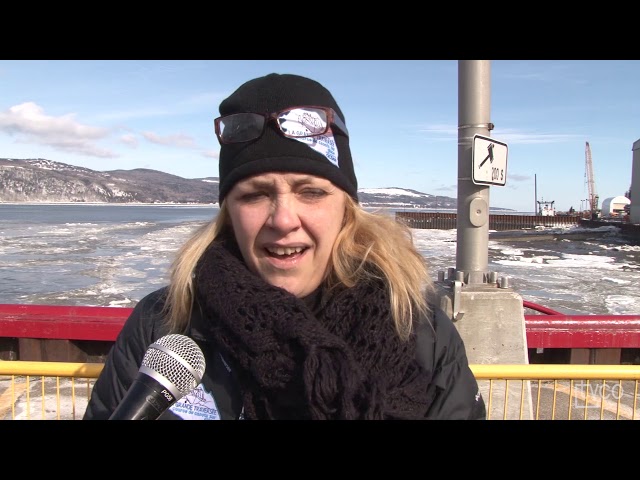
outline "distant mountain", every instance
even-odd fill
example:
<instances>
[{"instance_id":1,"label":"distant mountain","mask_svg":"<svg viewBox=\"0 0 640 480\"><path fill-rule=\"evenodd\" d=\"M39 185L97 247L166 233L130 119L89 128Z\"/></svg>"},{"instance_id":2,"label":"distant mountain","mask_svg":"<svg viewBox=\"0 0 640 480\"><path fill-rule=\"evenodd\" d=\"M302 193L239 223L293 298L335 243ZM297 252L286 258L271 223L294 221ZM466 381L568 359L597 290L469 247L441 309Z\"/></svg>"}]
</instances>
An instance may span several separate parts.
<instances>
[{"instance_id":1,"label":"distant mountain","mask_svg":"<svg viewBox=\"0 0 640 480\"><path fill-rule=\"evenodd\" d=\"M18 159L0 158L0 202L41 202L132 203L215 204L218 199L219 178L215 177L188 179L159 171L148 169L98 171L44 159ZM360 202L364 207L405 209L406 208L455 210L458 206L455 198L440 195L436 196L398 187L363 189L358 190Z\"/></svg>"},{"instance_id":2,"label":"distant mountain","mask_svg":"<svg viewBox=\"0 0 640 480\"><path fill-rule=\"evenodd\" d=\"M413 190L394 187L388 188L368 188L358 190L358 197L362 205L367 207L396 208L400 209L405 208L426 208L457 209L457 202L455 198L440 195L436 196L419 192Z\"/></svg>"},{"instance_id":3,"label":"distant mountain","mask_svg":"<svg viewBox=\"0 0 640 480\"><path fill-rule=\"evenodd\" d=\"M0 202L93 202L116 203L160 203L205 204L216 203L218 198L218 178L187 179L155 170L145 169L98 171L43 159L16 159L0 158Z\"/></svg>"}]
</instances>

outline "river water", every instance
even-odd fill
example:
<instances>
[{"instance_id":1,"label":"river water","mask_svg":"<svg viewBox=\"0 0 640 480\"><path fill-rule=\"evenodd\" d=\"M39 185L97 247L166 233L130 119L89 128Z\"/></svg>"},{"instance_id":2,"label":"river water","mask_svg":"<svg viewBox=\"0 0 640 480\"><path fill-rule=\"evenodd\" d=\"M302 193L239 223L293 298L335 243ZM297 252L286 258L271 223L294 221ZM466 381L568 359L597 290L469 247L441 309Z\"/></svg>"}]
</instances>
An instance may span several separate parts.
<instances>
[{"instance_id":1,"label":"river water","mask_svg":"<svg viewBox=\"0 0 640 480\"><path fill-rule=\"evenodd\" d=\"M0 204L0 303L108 306L132 307L146 294L165 284L167 269L175 252L196 228L217 215L218 209L213 206L34 204ZM613 226L577 238L567 235L560 239L524 235L503 240L489 240L488 269L508 279L509 285L525 299L568 314L640 314L640 243L620 236ZM431 266L434 280L438 271L456 266L456 230L414 230L414 241ZM546 229L553 233L560 229Z\"/></svg>"}]
</instances>

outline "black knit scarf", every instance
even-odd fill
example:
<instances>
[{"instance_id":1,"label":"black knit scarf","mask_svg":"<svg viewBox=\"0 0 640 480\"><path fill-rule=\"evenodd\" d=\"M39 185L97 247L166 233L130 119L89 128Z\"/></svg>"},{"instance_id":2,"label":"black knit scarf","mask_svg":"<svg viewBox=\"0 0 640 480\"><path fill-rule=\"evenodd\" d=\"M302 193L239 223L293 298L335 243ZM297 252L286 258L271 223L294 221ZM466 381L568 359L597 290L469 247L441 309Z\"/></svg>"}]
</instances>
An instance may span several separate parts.
<instances>
[{"instance_id":1,"label":"black knit scarf","mask_svg":"<svg viewBox=\"0 0 640 480\"><path fill-rule=\"evenodd\" d=\"M432 372L425 372L415 361L415 338L403 342L395 331L389 308L389 298L382 282L369 282L333 294L315 315L303 300L297 298L283 289L270 285L248 270L235 243L216 241L205 252L196 269L196 299L206 318L205 327L218 344L231 364L242 389L246 419L423 419L431 401L427 391Z\"/></svg>"}]
</instances>

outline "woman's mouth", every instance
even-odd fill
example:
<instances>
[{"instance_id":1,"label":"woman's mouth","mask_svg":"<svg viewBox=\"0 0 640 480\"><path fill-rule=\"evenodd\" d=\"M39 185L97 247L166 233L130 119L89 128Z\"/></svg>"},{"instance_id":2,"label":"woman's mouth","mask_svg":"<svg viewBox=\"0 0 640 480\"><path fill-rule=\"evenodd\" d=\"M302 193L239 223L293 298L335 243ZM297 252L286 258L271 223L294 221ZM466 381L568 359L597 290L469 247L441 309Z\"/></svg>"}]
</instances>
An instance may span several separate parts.
<instances>
[{"instance_id":1,"label":"woman's mouth","mask_svg":"<svg viewBox=\"0 0 640 480\"><path fill-rule=\"evenodd\" d=\"M300 247L267 247L266 249L269 255L274 256L281 257L285 257L301 253L306 248Z\"/></svg>"}]
</instances>

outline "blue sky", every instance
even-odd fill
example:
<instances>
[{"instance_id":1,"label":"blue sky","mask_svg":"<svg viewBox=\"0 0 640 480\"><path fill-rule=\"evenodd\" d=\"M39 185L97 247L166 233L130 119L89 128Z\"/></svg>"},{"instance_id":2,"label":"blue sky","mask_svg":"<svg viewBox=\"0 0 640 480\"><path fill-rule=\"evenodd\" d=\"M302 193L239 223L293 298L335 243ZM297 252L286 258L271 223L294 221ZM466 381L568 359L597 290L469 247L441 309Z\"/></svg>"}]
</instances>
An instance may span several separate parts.
<instances>
[{"instance_id":1,"label":"blue sky","mask_svg":"<svg viewBox=\"0 0 640 480\"><path fill-rule=\"evenodd\" d=\"M273 72L306 75L324 84L334 95L346 118L359 188L401 187L435 195L458 196L458 60L0 60L0 158L43 158L97 170L149 168L189 178L218 177L218 144L212 127L221 101L246 80ZM590 144L596 192L602 200L624 194L631 187L633 143L640 138L640 60L491 60L491 121L495 126L489 136L508 145L507 185L490 187L490 206L533 212L537 200L554 201L557 210L585 207L588 194L585 164L585 145Z\"/></svg>"}]
</instances>

